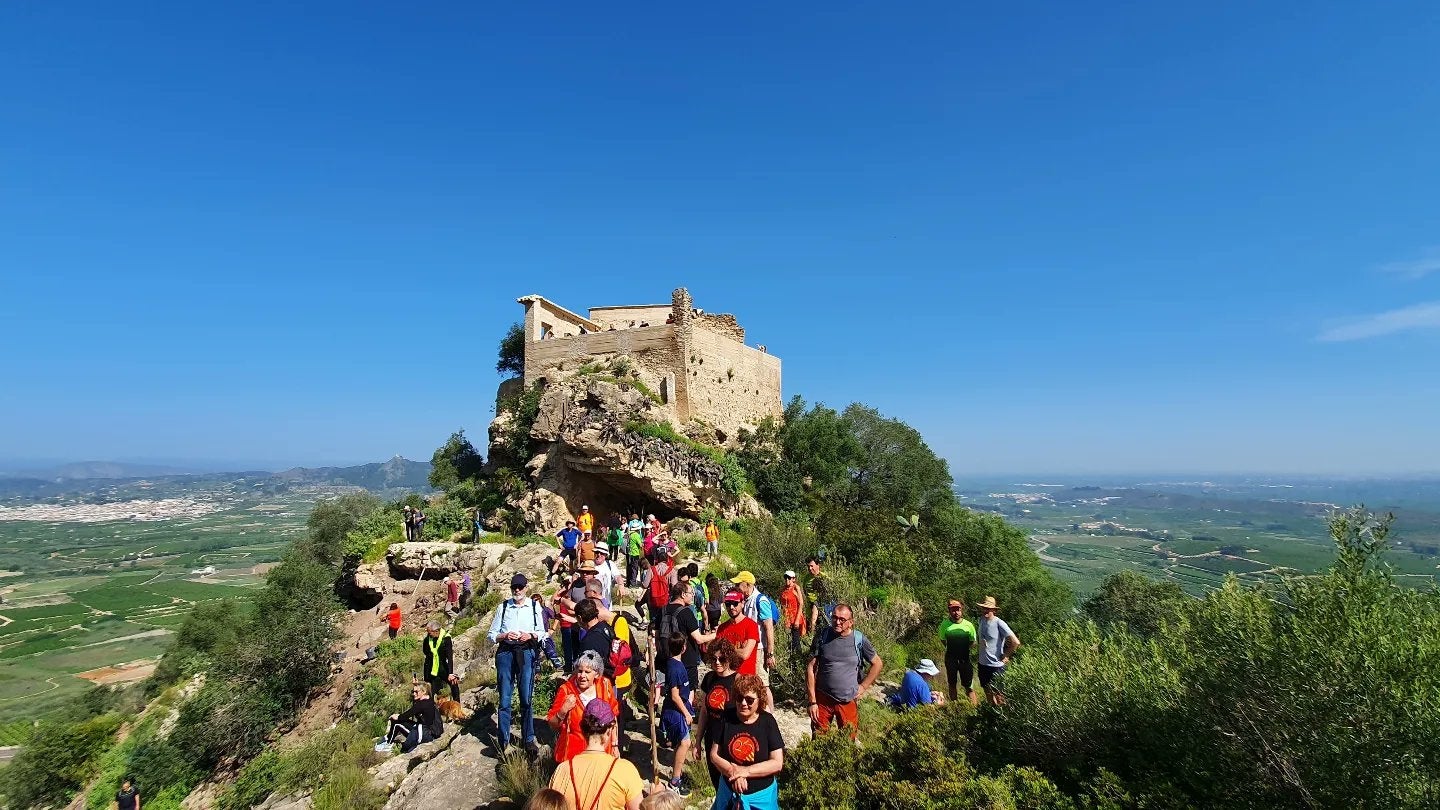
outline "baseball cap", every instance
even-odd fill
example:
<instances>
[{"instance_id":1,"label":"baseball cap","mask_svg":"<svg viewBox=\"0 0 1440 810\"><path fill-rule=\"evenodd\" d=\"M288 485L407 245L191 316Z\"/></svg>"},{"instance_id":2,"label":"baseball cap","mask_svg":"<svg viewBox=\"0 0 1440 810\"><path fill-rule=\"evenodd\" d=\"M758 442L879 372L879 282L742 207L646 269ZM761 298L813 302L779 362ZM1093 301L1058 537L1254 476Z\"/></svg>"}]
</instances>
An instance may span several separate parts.
<instances>
[{"instance_id":1,"label":"baseball cap","mask_svg":"<svg viewBox=\"0 0 1440 810\"><path fill-rule=\"evenodd\" d=\"M593 699L586 706L582 715L605 727L616 722L616 715L606 700L600 699Z\"/></svg>"},{"instance_id":2,"label":"baseball cap","mask_svg":"<svg viewBox=\"0 0 1440 810\"><path fill-rule=\"evenodd\" d=\"M724 594L723 601L728 603L733 602L738 603L743 602L745 598L742 592L737 589L730 589Z\"/></svg>"},{"instance_id":3,"label":"baseball cap","mask_svg":"<svg viewBox=\"0 0 1440 810\"><path fill-rule=\"evenodd\" d=\"M788 579L792 579L797 577L796 571L790 570L786 570L784 573L784 577Z\"/></svg>"},{"instance_id":4,"label":"baseball cap","mask_svg":"<svg viewBox=\"0 0 1440 810\"><path fill-rule=\"evenodd\" d=\"M522 573L517 573L512 577L511 584L512 589L525 588L528 584L528 578Z\"/></svg>"},{"instance_id":5,"label":"baseball cap","mask_svg":"<svg viewBox=\"0 0 1440 810\"><path fill-rule=\"evenodd\" d=\"M732 578L731 582L736 584L743 583L754 585L756 582L754 575L748 571L742 571Z\"/></svg>"}]
</instances>

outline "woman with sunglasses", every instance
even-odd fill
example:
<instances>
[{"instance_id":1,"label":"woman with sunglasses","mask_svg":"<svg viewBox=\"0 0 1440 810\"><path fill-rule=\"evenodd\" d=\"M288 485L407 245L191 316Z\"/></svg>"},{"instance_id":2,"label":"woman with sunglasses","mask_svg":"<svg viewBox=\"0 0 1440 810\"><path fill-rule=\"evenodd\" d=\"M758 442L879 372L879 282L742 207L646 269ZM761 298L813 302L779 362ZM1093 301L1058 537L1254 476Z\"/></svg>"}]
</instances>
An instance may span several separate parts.
<instances>
[{"instance_id":1,"label":"woman with sunglasses","mask_svg":"<svg viewBox=\"0 0 1440 810\"><path fill-rule=\"evenodd\" d=\"M940 622L939 635L945 646L945 665L949 700L953 702L957 696L957 679L963 683L972 706L978 706L978 697L973 689L974 670L969 656L977 638L975 628L971 622L964 618L963 603L960 599L949 599L947 606L947 616Z\"/></svg>"},{"instance_id":2,"label":"woman with sunglasses","mask_svg":"<svg viewBox=\"0 0 1440 810\"><path fill-rule=\"evenodd\" d=\"M717 782L717 795L712 810L728 810L738 803L748 810L779 810L777 776L783 768L784 742L776 720L767 710L766 687L758 676L741 674L734 681L736 720L725 724L719 739L709 747L709 759L724 779Z\"/></svg>"},{"instance_id":3,"label":"woman with sunglasses","mask_svg":"<svg viewBox=\"0 0 1440 810\"><path fill-rule=\"evenodd\" d=\"M721 781L718 769L708 761L708 753L710 746L718 741L726 723L735 721L734 684L741 659L733 644L723 639L717 639L709 644L706 651L706 660L712 669L704 677L700 685L700 696L697 700L698 717L693 736L696 743L692 751L697 759L704 757L710 774L711 782L716 785Z\"/></svg>"},{"instance_id":4,"label":"woman with sunglasses","mask_svg":"<svg viewBox=\"0 0 1440 810\"><path fill-rule=\"evenodd\" d=\"M412 690L412 705L405 713L390 715L390 726L386 737L387 743L399 743L401 752L409 752L422 743L437 739L443 732L443 722L436 706L431 697L428 683L415 683Z\"/></svg>"}]
</instances>

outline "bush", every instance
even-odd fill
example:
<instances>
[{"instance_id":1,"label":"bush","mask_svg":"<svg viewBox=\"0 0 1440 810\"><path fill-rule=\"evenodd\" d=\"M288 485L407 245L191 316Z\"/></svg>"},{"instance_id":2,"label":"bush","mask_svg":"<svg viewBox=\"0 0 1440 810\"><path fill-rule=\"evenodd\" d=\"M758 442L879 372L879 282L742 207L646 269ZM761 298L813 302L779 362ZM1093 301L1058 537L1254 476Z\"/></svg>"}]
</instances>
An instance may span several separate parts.
<instances>
[{"instance_id":1,"label":"bush","mask_svg":"<svg viewBox=\"0 0 1440 810\"><path fill-rule=\"evenodd\" d=\"M283 773L281 755L276 749L272 748L262 752L245 765L232 783L225 787L217 797L218 810L247 810L263 802L272 792Z\"/></svg>"},{"instance_id":2,"label":"bush","mask_svg":"<svg viewBox=\"0 0 1440 810\"><path fill-rule=\"evenodd\" d=\"M19 808L66 803L89 780L96 764L121 726L123 718L115 714L107 714L71 723L49 721L38 725L30 741L0 773L0 793L7 806Z\"/></svg>"}]
</instances>

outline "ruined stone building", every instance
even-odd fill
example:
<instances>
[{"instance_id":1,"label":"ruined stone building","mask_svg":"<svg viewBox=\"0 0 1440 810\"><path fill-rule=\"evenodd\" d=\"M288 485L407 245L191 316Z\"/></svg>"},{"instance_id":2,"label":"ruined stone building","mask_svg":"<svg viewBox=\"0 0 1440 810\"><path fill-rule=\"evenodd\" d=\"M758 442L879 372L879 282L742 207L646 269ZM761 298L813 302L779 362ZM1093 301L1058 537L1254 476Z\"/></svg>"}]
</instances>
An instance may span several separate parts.
<instances>
[{"instance_id":1,"label":"ruined stone building","mask_svg":"<svg viewBox=\"0 0 1440 810\"><path fill-rule=\"evenodd\" d=\"M745 331L733 315L707 313L695 308L688 290L678 287L667 304L593 307L584 317L536 294L517 299L525 308L524 384L527 388L540 379L550 383L577 373L585 363L627 357L635 364L638 378L658 395L670 418L679 426L697 420L711 427L721 444L733 441L741 427L753 426L764 417L781 415L781 360L761 347L746 346Z\"/></svg>"}]
</instances>

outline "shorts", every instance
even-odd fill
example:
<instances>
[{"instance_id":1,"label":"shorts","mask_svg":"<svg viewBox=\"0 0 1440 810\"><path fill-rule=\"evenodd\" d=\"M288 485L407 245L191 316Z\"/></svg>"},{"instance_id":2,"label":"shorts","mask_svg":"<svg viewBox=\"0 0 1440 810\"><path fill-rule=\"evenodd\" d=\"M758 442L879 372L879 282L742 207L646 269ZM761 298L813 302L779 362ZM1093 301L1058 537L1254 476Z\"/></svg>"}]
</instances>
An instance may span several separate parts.
<instances>
[{"instance_id":1,"label":"shorts","mask_svg":"<svg viewBox=\"0 0 1440 810\"><path fill-rule=\"evenodd\" d=\"M765 665L765 652L757 649L756 658L756 674L764 685L769 688L771 684L771 674Z\"/></svg>"},{"instance_id":2,"label":"shorts","mask_svg":"<svg viewBox=\"0 0 1440 810\"><path fill-rule=\"evenodd\" d=\"M993 667L982 664L978 666L980 687L988 692L1004 693L1003 678L1005 667Z\"/></svg>"},{"instance_id":3,"label":"shorts","mask_svg":"<svg viewBox=\"0 0 1440 810\"><path fill-rule=\"evenodd\" d=\"M690 726L686 721L683 714L672 708L667 708L661 713L660 725L663 736L670 744L677 745L690 737Z\"/></svg>"},{"instance_id":4,"label":"shorts","mask_svg":"<svg viewBox=\"0 0 1440 810\"><path fill-rule=\"evenodd\" d=\"M973 682L974 674L972 664L968 656L962 657L958 656L952 657L948 655L945 659L948 686L953 692L958 682L963 685L967 693L973 691Z\"/></svg>"},{"instance_id":5,"label":"shorts","mask_svg":"<svg viewBox=\"0 0 1440 810\"><path fill-rule=\"evenodd\" d=\"M559 560L569 559L574 563L577 559L577 550L574 548L561 548L559 556Z\"/></svg>"}]
</instances>

